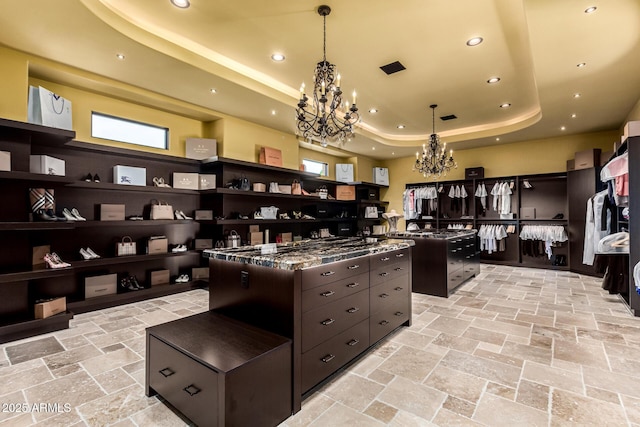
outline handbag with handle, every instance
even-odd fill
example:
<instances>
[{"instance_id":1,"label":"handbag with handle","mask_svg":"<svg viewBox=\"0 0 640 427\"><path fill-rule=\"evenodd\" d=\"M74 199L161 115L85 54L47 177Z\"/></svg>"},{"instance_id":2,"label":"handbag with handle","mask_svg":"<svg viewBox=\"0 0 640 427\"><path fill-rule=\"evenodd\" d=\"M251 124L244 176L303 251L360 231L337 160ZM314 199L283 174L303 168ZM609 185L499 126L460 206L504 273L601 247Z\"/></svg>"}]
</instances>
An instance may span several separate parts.
<instances>
[{"instance_id":1,"label":"handbag with handle","mask_svg":"<svg viewBox=\"0 0 640 427\"><path fill-rule=\"evenodd\" d=\"M137 255L137 249L136 242L134 242L130 236L124 236L121 241L116 243L116 256Z\"/></svg>"},{"instance_id":2,"label":"handbag with handle","mask_svg":"<svg viewBox=\"0 0 640 427\"><path fill-rule=\"evenodd\" d=\"M150 219L155 220L174 219L174 214L173 207L167 203L163 201L159 201L154 199L151 206Z\"/></svg>"}]
</instances>

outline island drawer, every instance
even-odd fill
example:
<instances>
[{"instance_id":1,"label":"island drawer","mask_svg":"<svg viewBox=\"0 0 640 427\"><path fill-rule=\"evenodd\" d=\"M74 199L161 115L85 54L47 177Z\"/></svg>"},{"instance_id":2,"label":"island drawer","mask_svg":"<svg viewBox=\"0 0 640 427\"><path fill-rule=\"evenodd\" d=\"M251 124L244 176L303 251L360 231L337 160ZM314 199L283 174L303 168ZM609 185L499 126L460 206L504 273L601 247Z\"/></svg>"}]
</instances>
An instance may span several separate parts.
<instances>
[{"instance_id":1,"label":"island drawer","mask_svg":"<svg viewBox=\"0 0 640 427\"><path fill-rule=\"evenodd\" d=\"M341 368L345 364L369 347L369 321L366 319L329 340L302 354L301 369L301 387L303 392L307 391L331 374Z\"/></svg>"},{"instance_id":2,"label":"island drawer","mask_svg":"<svg viewBox=\"0 0 640 427\"><path fill-rule=\"evenodd\" d=\"M305 312L336 301L342 298L353 294L368 288L369 286L369 272L364 273L320 286L302 292L302 311Z\"/></svg>"},{"instance_id":3,"label":"island drawer","mask_svg":"<svg viewBox=\"0 0 640 427\"><path fill-rule=\"evenodd\" d=\"M184 354L154 337L149 337L150 348L149 363L149 386L168 401L177 409L199 426L217 426L218 402L218 373L197 362Z\"/></svg>"},{"instance_id":4,"label":"island drawer","mask_svg":"<svg viewBox=\"0 0 640 427\"><path fill-rule=\"evenodd\" d=\"M401 299L406 302L408 301L408 297L410 285L408 280L408 276L406 274L402 276L388 281L380 285L371 288L370 293L370 313L375 313L380 311L395 304L396 300Z\"/></svg>"},{"instance_id":5,"label":"island drawer","mask_svg":"<svg viewBox=\"0 0 640 427\"><path fill-rule=\"evenodd\" d=\"M410 271L411 267L409 260L409 258L402 258L393 264L383 265L371 270L370 275L370 286L374 286L394 279L406 275Z\"/></svg>"},{"instance_id":6,"label":"island drawer","mask_svg":"<svg viewBox=\"0 0 640 427\"><path fill-rule=\"evenodd\" d=\"M369 290L367 289L343 298L335 302L307 312L302 314L302 351L305 352L319 344L346 330L361 321L369 317Z\"/></svg>"},{"instance_id":7,"label":"island drawer","mask_svg":"<svg viewBox=\"0 0 640 427\"><path fill-rule=\"evenodd\" d=\"M307 290L329 283L357 275L361 273L369 271L369 256L363 256L321 265L301 270L302 284L302 291Z\"/></svg>"},{"instance_id":8,"label":"island drawer","mask_svg":"<svg viewBox=\"0 0 640 427\"><path fill-rule=\"evenodd\" d=\"M378 253L371 255L371 264L370 269L372 270L380 268L385 266L402 262L406 262L410 258L409 253L409 249L399 249L393 251Z\"/></svg>"},{"instance_id":9,"label":"island drawer","mask_svg":"<svg viewBox=\"0 0 640 427\"><path fill-rule=\"evenodd\" d=\"M409 305L410 303L407 298L398 298L393 300L391 304L383 310L376 313L372 313L370 317L370 343L373 344L388 334L409 319Z\"/></svg>"}]
</instances>

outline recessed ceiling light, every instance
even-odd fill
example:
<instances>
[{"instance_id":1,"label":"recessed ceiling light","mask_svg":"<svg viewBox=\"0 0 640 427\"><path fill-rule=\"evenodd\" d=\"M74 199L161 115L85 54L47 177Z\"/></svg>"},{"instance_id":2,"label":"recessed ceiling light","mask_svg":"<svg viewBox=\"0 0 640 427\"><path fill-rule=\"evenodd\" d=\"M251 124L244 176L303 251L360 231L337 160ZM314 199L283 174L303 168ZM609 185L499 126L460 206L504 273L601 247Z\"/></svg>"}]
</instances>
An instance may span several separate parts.
<instances>
[{"instance_id":1,"label":"recessed ceiling light","mask_svg":"<svg viewBox=\"0 0 640 427\"><path fill-rule=\"evenodd\" d=\"M217 93L217 89L213 88L211 88L210 91L211 94L215 94Z\"/></svg>"},{"instance_id":2,"label":"recessed ceiling light","mask_svg":"<svg viewBox=\"0 0 640 427\"><path fill-rule=\"evenodd\" d=\"M373 147L372 146L372 150L375 150L377 148Z\"/></svg>"},{"instance_id":3,"label":"recessed ceiling light","mask_svg":"<svg viewBox=\"0 0 640 427\"><path fill-rule=\"evenodd\" d=\"M500 81L500 78L498 77L493 77L489 79L488 78L487 83L492 84L496 83Z\"/></svg>"},{"instance_id":4,"label":"recessed ceiling light","mask_svg":"<svg viewBox=\"0 0 640 427\"><path fill-rule=\"evenodd\" d=\"M509 103L504 103L500 105L500 108L508 108L512 105Z\"/></svg>"},{"instance_id":5,"label":"recessed ceiling light","mask_svg":"<svg viewBox=\"0 0 640 427\"><path fill-rule=\"evenodd\" d=\"M371 113L374 114L378 112L379 111L375 108L372 108L368 110L370 114Z\"/></svg>"},{"instance_id":6,"label":"recessed ceiling light","mask_svg":"<svg viewBox=\"0 0 640 427\"><path fill-rule=\"evenodd\" d=\"M591 13L595 12L597 9L597 7L593 6L591 7L590 7L586 9L585 9L584 13L590 14Z\"/></svg>"},{"instance_id":7,"label":"recessed ceiling light","mask_svg":"<svg viewBox=\"0 0 640 427\"><path fill-rule=\"evenodd\" d=\"M117 53L116 56L116 58L120 60L124 60L125 59L125 55L120 53Z\"/></svg>"},{"instance_id":8,"label":"recessed ceiling light","mask_svg":"<svg viewBox=\"0 0 640 427\"><path fill-rule=\"evenodd\" d=\"M189 7L190 5L190 4L189 0L170 0L173 5L179 8L181 8L185 9Z\"/></svg>"},{"instance_id":9,"label":"recessed ceiling light","mask_svg":"<svg viewBox=\"0 0 640 427\"><path fill-rule=\"evenodd\" d=\"M397 125L397 128L400 129L404 129L405 127L405 125L401 124Z\"/></svg>"},{"instance_id":10,"label":"recessed ceiling light","mask_svg":"<svg viewBox=\"0 0 640 427\"><path fill-rule=\"evenodd\" d=\"M469 46L475 46L480 44L483 42L483 38L481 37L475 37L470 39L465 43Z\"/></svg>"},{"instance_id":11,"label":"recessed ceiling light","mask_svg":"<svg viewBox=\"0 0 640 427\"><path fill-rule=\"evenodd\" d=\"M393 155L395 155L395 152L390 153Z\"/></svg>"},{"instance_id":12,"label":"recessed ceiling light","mask_svg":"<svg viewBox=\"0 0 640 427\"><path fill-rule=\"evenodd\" d=\"M571 113L571 118L576 118L577 116L577 114L573 113L572 115Z\"/></svg>"},{"instance_id":13,"label":"recessed ceiling light","mask_svg":"<svg viewBox=\"0 0 640 427\"><path fill-rule=\"evenodd\" d=\"M576 93L572 96L575 98L580 98L581 96L581 94L580 93Z\"/></svg>"},{"instance_id":14,"label":"recessed ceiling light","mask_svg":"<svg viewBox=\"0 0 640 427\"><path fill-rule=\"evenodd\" d=\"M275 115L274 116L277 114L277 111L275 110L271 110L271 115Z\"/></svg>"},{"instance_id":15,"label":"recessed ceiling light","mask_svg":"<svg viewBox=\"0 0 640 427\"><path fill-rule=\"evenodd\" d=\"M580 63L576 65L578 68L582 68L586 66L586 64L587 63L584 62Z\"/></svg>"},{"instance_id":16,"label":"recessed ceiling light","mask_svg":"<svg viewBox=\"0 0 640 427\"><path fill-rule=\"evenodd\" d=\"M500 141L500 138L498 137L497 136L496 141Z\"/></svg>"},{"instance_id":17,"label":"recessed ceiling light","mask_svg":"<svg viewBox=\"0 0 640 427\"><path fill-rule=\"evenodd\" d=\"M279 62L281 62L285 60L285 56L283 54L279 53L275 53L271 55L271 59L274 61Z\"/></svg>"},{"instance_id":18,"label":"recessed ceiling light","mask_svg":"<svg viewBox=\"0 0 640 427\"><path fill-rule=\"evenodd\" d=\"M566 127L565 126L561 126L560 130L563 131L567 130L566 129Z\"/></svg>"}]
</instances>

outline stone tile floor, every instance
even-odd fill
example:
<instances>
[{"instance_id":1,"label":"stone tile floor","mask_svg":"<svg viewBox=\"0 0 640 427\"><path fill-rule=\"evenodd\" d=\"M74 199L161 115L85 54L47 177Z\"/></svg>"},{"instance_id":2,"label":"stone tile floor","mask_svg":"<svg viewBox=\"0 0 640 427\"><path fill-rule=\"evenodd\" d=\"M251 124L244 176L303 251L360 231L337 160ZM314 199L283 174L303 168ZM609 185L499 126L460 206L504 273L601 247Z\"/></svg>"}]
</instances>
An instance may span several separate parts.
<instances>
[{"instance_id":1,"label":"stone tile floor","mask_svg":"<svg viewBox=\"0 0 640 427\"><path fill-rule=\"evenodd\" d=\"M480 275L465 284L449 299L413 294L413 326L399 330L338 377L303 402L302 411L286 420L281 426L421 426L440 425L536 426L577 425L640 426L640 318L634 318L617 296L602 291L599 279L566 272L484 265ZM204 289L75 316L71 329L0 345L0 426L177 426L187 424L158 399L144 397L144 337L145 327L207 310L208 294ZM27 413L14 412L16 404L38 409ZM58 408L37 406L44 403L61 403Z\"/></svg>"}]
</instances>

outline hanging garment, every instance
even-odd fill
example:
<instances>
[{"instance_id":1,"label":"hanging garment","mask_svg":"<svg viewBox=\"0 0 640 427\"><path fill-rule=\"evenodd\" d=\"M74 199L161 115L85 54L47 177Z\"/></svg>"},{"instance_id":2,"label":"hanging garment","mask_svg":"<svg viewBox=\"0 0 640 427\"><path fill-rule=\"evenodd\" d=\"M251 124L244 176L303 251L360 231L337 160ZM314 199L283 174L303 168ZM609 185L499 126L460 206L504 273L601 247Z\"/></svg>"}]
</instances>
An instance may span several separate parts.
<instances>
[{"instance_id":1,"label":"hanging garment","mask_svg":"<svg viewBox=\"0 0 640 427\"><path fill-rule=\"evenodd\" d=\"M619 206L628 206L629 186L628 152L626 152L610 160L601 170L600 177L601 181L606 183L611 186L615 204Z\"/></svg>"},{"instance_id":2,"label":"hanging garment","mask_svg":"<svg viewBox=\"0 0 640 427\"><path fill-rule=\"evenodd\" d=\"M501 195L500 214L511 214L511 201L512 189L511 184L504 182L500 190Z\"/></svg>"},{"instance_id":3,"label":"hanging garment","mask_svg":"<svg viewBox=\"0 0 640 427\"><path fill-rule=\"evenodd\" d=\"M486 214L487 202L487 198L488 194L484 183L479 183L476 190L474 196L480 198L480 202L481 208L478 212L484 216Z\"/></svg>"},{"instance_id":4,"label":"hanging garment","mask_svg":"<svg viewBox=\"0 0 640 427\"><path fill-rule=\"evenodd\" d=\"M597 274L604 274L602 285L602 288L606 290L611 294L628 294L629 284L629 257L617 255L598 255L595 257L594 268Z\"/></svg>"},{"instance_id":5,"label":"hanging garment","mask_svg":"<svg viewBox=\"0 0 640 427\"><path fill-rule=\"evenodd\" d=\"M564 226L558 225L524 225L520 233L520 239L525 240L536 240L544 242L544 248L543 250L547 255L550 260L553 254L552 249L554 243L563 242L567 241L568 239Z\"/></svg>"},{"instance_id":6,"label":"hanging garment","mask_svg":"<svg viewBox=\"0 0 640 427\"><path fill-rule=\"evenodd\" d=\"M461 201L460 199L461 207L461 214L462 216L466 216L468 211L468 204L467 206L468 198L468 194L465 187L464 186L460 186L460 195Z\"/></svg>"},{"instance_id":7,"label":"hanging garment","mask_svg":"<svg viewBox=\"0 0 640 427\"><path fill-rule=\"evenodd\" d=\"M490 194L493 196L493 210L495 211L499 211L499 207L500 205L499 201L501 193L501 183L495 183L493 187Z\"/></svg>"},{"instance_id":8,"label":"hanging garment","mask_svg":"<svg viewBox=\"0 0 640 427\"><path fill-rule=\"evenodd\" d=\"M593 265L595 254L597 250L597 245L600 240L610 233L611 215L610 211L604 209L605 199L607 196L607 189L597 193L587 201L587 207L585 227L583 254L583 264L588 265ZM606 215L606 226L604 230L602 228L602 223L601 219L603 214Z\"/></svg>"},{"instance_id":9,"label":"hanging garment","mask_svg":"<svg viewBox=\"0 0 640 427\"><path fill-rule=\"evenodd\" d=\"M608 235L604 237L598 242L597 249L597 254L607 254L624 253L628 254L630 245L630 236L628 232L619 232Z\"/></svg>"}]
</instances>

